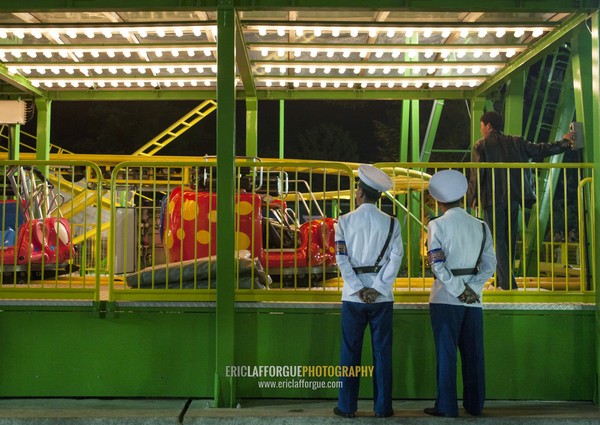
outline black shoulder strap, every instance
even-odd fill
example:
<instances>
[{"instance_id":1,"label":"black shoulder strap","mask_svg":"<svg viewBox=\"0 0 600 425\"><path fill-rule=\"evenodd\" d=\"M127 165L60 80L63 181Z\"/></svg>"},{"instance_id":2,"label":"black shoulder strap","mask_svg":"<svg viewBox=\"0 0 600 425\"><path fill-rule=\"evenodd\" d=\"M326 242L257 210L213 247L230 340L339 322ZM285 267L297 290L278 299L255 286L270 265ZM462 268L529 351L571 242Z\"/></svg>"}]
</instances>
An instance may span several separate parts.
<instances>
[{"instance_id":1,"label":"black shoulder strap","mask_svg":"<svg viewBox=\"0 0 600 425\"><path fill-rule=\"evenodd\" d=\"M394 227L394 219L391 215L390 218L390 225L386 241L375 263L374 267L377 267L385 254L385 253L390 242Z\"/></svg>"},{"instance_id":2,"label":"black shoulder strap","mask_svg":"<svg viewBox=\"0 0 600 425\"><path fill-rule=\"evenodd\" d=\"M485 246L487 234L485 224L483 221L481 222L482 226L483 235L480 250L479 255L475 266L477 269L481 261L481 257Z\"/></svg>"},{"instance_id":3,"label":"black shoulder strap","mask_svg":"<svg viewBox=\"0 0 600 425\"><path fill-rule=\"evenodd\" d=\"M383 258L391 239L394 227L394 217L390 216L390 225L387 237L384 245L376 261L374 266L370 266L354 267L353 269L357 274L370 273L378 273L381 268L379 265L379 263Z\"/></svg>"},{"instance_id":4,"label":"black shoulder strap","mask_svg":"<svg viewBox=\"0 0 600 425\"><path fill-rule=\"evenodd\" d=\"M476 262L475 267L471 268L455 269L450 269L454 276L476 275L479 270L479 265L481 261L481 257L485 246L487 235L485 224L483 221L481 221L483 234L482 241L478 258Z\"/></svg>"}]
</instances>

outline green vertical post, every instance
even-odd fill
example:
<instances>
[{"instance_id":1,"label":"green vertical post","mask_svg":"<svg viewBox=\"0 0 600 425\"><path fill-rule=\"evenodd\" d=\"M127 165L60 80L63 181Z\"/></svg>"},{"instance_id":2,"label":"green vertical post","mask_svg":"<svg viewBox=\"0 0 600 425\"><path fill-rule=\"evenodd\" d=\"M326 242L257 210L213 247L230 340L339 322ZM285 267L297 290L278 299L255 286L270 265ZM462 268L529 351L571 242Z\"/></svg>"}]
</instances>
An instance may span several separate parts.
<instances>
[{"instance_id":1,"label":"green vertical post","mask_svg":"<svg viewBox=\"0 0 600 425\"><path fill-rule=\"evenodd\" d=\"M481 136L480 125L480 121L481 115L485 112L486 108L487 100L481 97L478 97L471 99L471 116L470 131L471 141L470 145L472 146L479 140Z\"/></svg>"},{"instance_id":2,"label":"green vertical post","mask_svg":"<svg viewBox=\"0 0 600 425\"><path fill-rule=\"evenodd\" d=\"M279 104L280 105L279 128L279 158L282 159L284 158L285 136L284 130L285 130L284 120L285 116L285 101L282 99Z\"/></svg>"},{"instance_id":3,"label":"green vertical post","mask_svg":"<svg viewBox=\"0 0 600 425\"><path fill-rule=\"evenodd\" d=\"M507 84L505 99L505 106L504 117L505 121L504 132L508 134L522 135L523 131L523 98L525 83L525 72L516 72L511 76L511 80Z\"/></svg>"},{"instance_id":4,"label":"green vertical post","mask_svg":"<svg viewBox=\"0 0 600 425\"><path fill-rule=\"evenodd\" d=\"M50 144L50 134L51 112L51 101L47 99L36 97L35 101L37 112L36 160L49 160ZM48 174L48 166L44 167L41 167L40 171L47 176Z\"/></svg>"},{"instance_id":5,"label":"green vertical post","mask_svg":"<svg viewBox=\"0 0 600 425\"><path fill-rule=\"evenodd\" d=\"M411 135L410 158L411 162L418 162L419 158L420 146L420 102L417 98L411 101Z\"/></svg>"},{"instance_id":6,"label":"green vertical post","mask_svg":"<svg viewBox=\"0 0 600 425\"><path fill-rule=\"evenodd\" d=\"M470 143L471 149L477 141L481 138L481 134L480 119L482 114L486 111L486 107L491 108L487 110L491 110L492 105L489 104L486 98L482 97L476 97L471 99L470 104L471 111L470 134ZM479 202L478 206L478 210L475 212L478 217L483 217L483 213L481 204ZM467 170L467 177L469 177L471 170ZM472 162L472 152L470 159Z\"/></svg>"},{"instance_id":7,"label":"green vertical post","mask_svg":"<svg viewBox=\"0 0 600 425\"><path fill-rule=\"evenodd\" d=\"M409 147L410 141L409 137L410 123L410 117L411 101L406 99L402 101L402 110L399 146L399 162L409 162ZM396 214L400 224L403 237L404 252L408 252L407 245L408 240L407 233L407 223L409 215L402 209L398 208ZM396 197L399 203L406 205L408 199L406 195L397 195ZM408 261L408 255L405 255L402 261L401 269L405 268Z\"/></svg>"},{"instance_id":8,"label":"green vertical post","mask_svg":"<svg viewBox=\"0 0 600 425\"><path fill-rule=\"evenodd\" d=\"M434 100L434 101L428 125L424 139L424 143L421 152L419 162L428 162L430 158L436 134L444 104L444 100L442 99Z\"/></svg>"},{"instance_id":9,"label":"green vertical post","mask_svg":"<svg viewBox=\"0 0 600 425\"><path fill-rule=\"evenodd\" d=\"M411 214L419 218L420 213L420 205L417 199L413 197L413 194L409 191L407 195L401 195L397 196L398 201L406 206L407 211L398 208L397 216L401 224L401 228L405 253L403 260L402 268L408 267L409 277L412 273L420 271L420 251L420 234L421 230L420 225L411 219ZM400 144L400 162L418 162L420 153L419 110L419 100L404 100L402 104L402 116L400 133L401 137Z\"/></svg>"},{"instance_id":10,"label":"green vertical post","mask_svg":"<svg viewBox=\"0 0 600 425\"><path fill-rule=\"evenodd\" d=\"M523 100L525 81L525 72L516 72L511 75L511 80L508 81L506 89L505 100L504 123L504 133L509 134L522 135L523 131ZM522 240L522 230L525 227L522 220L524 215L522 210L516 223L509 222L509 226L513 229L515 225L519 230L517 234L517 241ZM535 222L538 214L531 214L531 229L537 229ZM528 236L535 240L537 236L535 233ZM515 271L514 264L512 270ZM511 254L516 257L515 253Z\"/></svg>"},{"instance_id":11,"label":"green vertical post","mask_svg":"<svg viewBox=\"0 0 600 425\"><path fill-rule=\"evenodd\" d=\"M528 115L522 134L525 136L530 134L530 130L532 127L537 129L536 134L537 135L543 121L543 112L538 114L535 105L537 105L537 100L540 95L546 98L549 91L550 84L547 84L547 88L543 93L541 88L545 78L537 78L533 95L530 101L532 106ZM548 63L554 55L546 55L541 61L541 67L538 75L544 75L544 71ZM535 116L538 117L536 122L532 122ZM536 141L538 137L534 137L532 141Z\"/></svg>"},{"instance_id":12,"label":"green vertical post","mask_svg":"<svg viewBox=\"0 0 600 425\"><path fill-rule=\"evenodd\" d=\"M235 382L226 373L226 367L233 365L235 360L234 351L234 323L235 267L236 269L234 234L234 194L235 184L234 180L235 142L235 103L236 99L235 82L235 14L232 1L219 1L217 16L218 39L217 44L217 102L219 106L217 113L217 207L218 214L217 227L217 273L215 352L215 377L214 400L216 407L233 407L235 399Z\"/></svg>"},{"instance_id":13,"label":"green vertical post","mask_svg":"<svg viewBox=\"0 0 600 425\"><path fill-rule=\"evenodd\" d=\"M592 58L589 53L592 48L592 38L589 31L579 31L572 40L571 45L572 47L571 52L573 75L573 86L574 90L576 119L583 124L584 132L584 137L592 133L593 124L595 120L591 114L593 109L592 105L593 99L592 92L588 89L593 86L592 65ZM584 156L588 154L587 149L583 151Z\"/></svg>"},{"instance_id":14,"label":"green vertical post","mask_svg":"<svg viewBox=\"0 0 600 425\"><path fill-rule=\"evenodd\" d=\"M573 83L576 120L582 123L583 129L584 149L579 152L579 161L594 163L598 161L596 152L598 151L595 145L598 141L598 123L595 117L598 112L597 104L598 100L597 82L598 74L598 44L597 35L598 28L577 32L571 41L571 55L573 74ZM598 272L597 255L593 257L591 241L593 226L591 219L591 209L597 209L596 205L591 205L592 195L589 185L582 189L585 212L585 227L580 229L582 242L585 246L585 250L581 255L580 263L584 265L587 271L585 276L586 286L588 278L591 272L588 268L594 268ZM591 177L588 170L583 177ZM595 166L593 176L597 171ZM597 190L598 184L594 184ZM591 23L595 22L593 17Z\"/></svg>"},{"instance_id":15,"label":"green vertical post","mask_svg":"<svg viewBox=\"0 0 600 425\"><path fill-rule=\"evenodd\" d=\"M245 155L249 157L258 157L258 143L257 139L258 127L258 101L256 97L248 97L246 100L246 146Z\"/></svg>"},{"instance_id":16,"label":"green vertical post","mask_svg":"<svg viewBox=\"0 0 600 425\"><path fill-rule=\"evenodd\" d=\"M19 160L20 144L20 124L16 124L9 128L9 137L10 135L9 144L8 158L11 160Z\"/></svg>"},{"instance_id":17,"label":"green vertical post","mask_svg":"<svg viewBox=\"0 0 600 425\"><path fill-rule=\"evenodd\" d=\"M35 101L37 112L37 123L36 160L49 160L50 144L50 134L51 112L51 101L44 98L36 97Z\"/></svg>"},{"instance_id":18,"label":"green vertical post","mask_svg":"<svg viewBox=\"0 0 600 425\"><path fill-rule=\"evenodd\" d=\"M592 36L591 61L591 73L594 77L592 81L592 89L593 97L591 117L600 117L600 44L599 40L600 34L600 23L599 12L595 11L591 16L591 32ZM589 160L593 163L594 177L600 176L600 159L596 153L597 148L600 144L600 122L596 119L591 119L592 131L586 135L585 148L589 156ZM600 292L597 281L597 275L596 276L596 304L596 347L600 347ZM595 217L600 217L600 185L596 182L593 186L595 203L589 207L594 210ZM599 404L599 397L598 390L600 387L600 350L596 349L596 369L595 374L596 382L595 403ZM597 273L600 268L600 237L595 237L594 249L596 254L591 260L593 268ZM593 147L597 147L595 151Z\"/></svg>"},{"instance_id":19,"label":"green vertical post","mask_svg":"<svg viewBox=\"0 0 600 425\"><path fill-rule=\"evenodd\" d=\"M399 160L401 162L408 162L409 133L410 125L410 107L411 105L410 100L402 100L402 113L400 133Z\"/></svg>"},{"instance_id":20,"label":"green vertical post","mask_svg":"<svg viewBox=\"0 0 600 425\"><path fill-rule=\"evenodd\" d=\"M413 217L420 217L420 199L418 193L414 193L409 189L407 193L407 205L408 213L406 217L407 222L406 231L406 243L409 245L406 257L409 276L418 275L421 271L421 259L420 255L421 233L421 226ZM410 162L418 162L420 154L420 100L411 100L411 134L410 157Z\"/></svg>"}]
</instances>

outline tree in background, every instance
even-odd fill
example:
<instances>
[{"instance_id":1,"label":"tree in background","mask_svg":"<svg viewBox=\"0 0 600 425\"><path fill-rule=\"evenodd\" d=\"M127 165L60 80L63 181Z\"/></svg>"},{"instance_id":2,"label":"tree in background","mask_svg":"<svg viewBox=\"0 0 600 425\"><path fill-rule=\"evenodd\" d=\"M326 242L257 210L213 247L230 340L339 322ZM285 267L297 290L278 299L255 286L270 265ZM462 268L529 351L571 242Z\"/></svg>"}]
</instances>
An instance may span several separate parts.
<instances>
[{"instance_id":1,"label":"tree in background","mask_svg":"<svg viewBox=\"0 0 600 425\"><path fill-rule=\"evenodd\" d=\"M445 101L434 142L434 148L442 152L433 152L429 161L469 161L470 137L468 130L470 126L468 111L463 101ZM401 107L387 110L384 120L374 120L375 134L379 144L378 148L380 161L391 162L399 161L400 136L402 111ZM419 125L419 150L422 149L433 101L421 101ZM442 150L463 150L466 152L444 152Z\"/></svg>"},{"instance_id":2,"label":"tree in background","mask_svg":"<svg viewBox=\"0 0 600 425\"><path fill-rule=\"evenodd\" d=\"M358 162L359 158L358 151L358 143L352 137L348 131L336 124L329 122L323 122L305 130L304 132L297 135L293 143L286 146L287 157L300 159L323 160L328 160L344 162Z\"/></svg>"}]
</instances>

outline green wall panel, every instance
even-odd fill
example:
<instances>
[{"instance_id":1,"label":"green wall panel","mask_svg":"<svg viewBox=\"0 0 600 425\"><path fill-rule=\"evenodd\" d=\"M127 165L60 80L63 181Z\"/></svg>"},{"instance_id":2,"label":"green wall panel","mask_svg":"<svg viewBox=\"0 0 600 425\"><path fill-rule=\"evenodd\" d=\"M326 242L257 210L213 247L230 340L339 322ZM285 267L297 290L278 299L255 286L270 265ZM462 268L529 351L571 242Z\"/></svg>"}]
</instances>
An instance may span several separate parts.
<instances>
[{"instance_id":1,"label":"green wall panel","mask_svg":"<svg viewBox=\"0 0 600 425\"><path fill-rule=\"evenodd\" d=\"M0 312L0 397L40 396L87 397L186 397L211 398L213 394L215 321L212 308L196 310L129 311L103 317L86 311L47 311L7 310ZM487 386L488 399L592 400L595 386L595 369L594 310L574 311L488 310L484 314ZM236 308L234 366L334 366L338 364L340 340L340 308L336 306L321 308ZM435 358L427 307L407 308L397 305L394 316L394 397L398 399L430 399L435 397ZM282 377L244 377L235 381L237 398L335 398L338 390L331 388L260 388L258 381L293 380ZM372 397L372 378L361 379L361 397ZM367 332L362 363L372 365L369 337ZM337 378L328 377L304 377L305 381L335 382Z\"/></svg>"},{"instance_id":2,"label":"green wall panel","mask_svg":"<svg viewBox=\"0 0 600 425\"><path fill-rule=\"evenodd\" d=\"M214 313L122 313L113 318L100 318L85 312L49 312L5 311L0 314L0 396L20 397L25 396L72 396L129 397L163 396L168 397L212 397L214 364Z\"/></svg>"},{"instance_id":3,"label":"green wall panel","mask_svg":"<svg viewBox=\"0 0 600 425\"><path fill-rule=\"evenodd\" d=\"M488 399L592 400L594 392L594 311L585 312L486 310L484 315L487 387ZM338 362L340 342L340 317L338 312L305 313L296 309L269 312L242 312L238 322L236 360L237 365L269 365L335 366ZM436 363L428 310L424 309L396 309L394 317L394 361L393 365L394 383L393 394L395 398L434 398ZM277 379L248 377L238 379L237 392L239 397L298 398L336 398L336 389L284 388L267 389L259 387L258 381L282 381L286 378ZM372 397L372 378L362 378L360 397ZM363 364L372 364L368 332L363 352ZM330 381L330 378L304 377L308 381ZM459 393L463 390L459 376Z\"/></svg>"},{"instance_id":4,"label":"green wall panel","mask_svg":"<svg viewBox=\"0 0 600 425\"><path fill-rule=\"evenodd\" d=\"M595 370L594 315L593 311L586 312L532 311L490 311L485 316L486 348L486 371L488 383L488 397L498 399L586 400L592 400L595 384Z\"/></svg>"}]
</instances>

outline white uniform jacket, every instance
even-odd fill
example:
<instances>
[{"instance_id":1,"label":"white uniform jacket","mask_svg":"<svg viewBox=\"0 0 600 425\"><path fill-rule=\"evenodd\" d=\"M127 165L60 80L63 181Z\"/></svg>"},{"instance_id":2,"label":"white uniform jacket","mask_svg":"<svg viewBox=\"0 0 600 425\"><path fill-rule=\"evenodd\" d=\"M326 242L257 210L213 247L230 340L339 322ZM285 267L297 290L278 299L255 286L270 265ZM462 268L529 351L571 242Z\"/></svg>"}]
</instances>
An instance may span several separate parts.
<instances>
[{"instance_id":1,"label":"white uniform jacket","mask_svg":"<svg viewBox=\"0 0 600 425\"><path fill-rule=\"evenodd\" d=\"M385 302L394 301L393 288L401 263L403 255L402 239L398 221L378 209L375 204L364 203L353 211L341 216L338 221L335 232L336 248L336 259L344 283L342 291L342 301L361 302L358 293L363 287L375 289L381 294L375 302ZM378 273L365 273L357 274L353 268L358 267L374 266L376 261L384 246L390 229L390 219L393 219L394 225L391 238L384 255L379 264L381 268Z\"/></svg>"},{"instance_id":2,"label":"white uniform jacket","mask_svg":"<svg viewBox=\"0 0 600 425\"><path fill-rule=\"evenodd\" d=\"M493 246L493 240L488 226L480 220L468 214L463 208L457 207L448 210L440 217L431 220L428 224L428 257L435 279L431 290L429 303L460 305L481 308L481 302L470 304L463 303L456 298L465 290L465 283L469 285L473 291L477 293L481 301L483 287L487 281L493 274L496 268L496 258ZM482 253L478 273L474 275L454 276L451 270L475 267L481 248L484 227L487 234L485 244Z\"/></svg>"}]
</instances>

